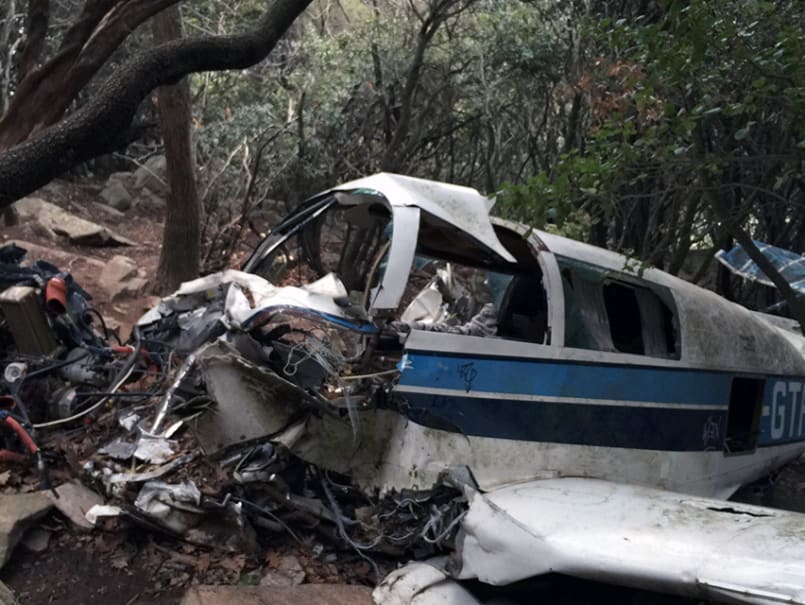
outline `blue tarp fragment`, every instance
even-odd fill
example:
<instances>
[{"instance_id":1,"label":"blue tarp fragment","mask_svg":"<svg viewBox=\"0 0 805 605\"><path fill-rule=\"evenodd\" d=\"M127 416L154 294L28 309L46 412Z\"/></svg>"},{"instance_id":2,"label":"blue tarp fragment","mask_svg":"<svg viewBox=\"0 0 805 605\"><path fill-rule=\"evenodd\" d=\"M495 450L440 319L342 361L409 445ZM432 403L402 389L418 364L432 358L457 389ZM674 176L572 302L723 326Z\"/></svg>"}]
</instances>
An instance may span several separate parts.
<instances>
[{"instance_id":1,"label":"blue tarp fragment","mask_svg":"<svg viewBox=\"0 0 805 605\"><path fill-rule=\"evenodd\" d=\"M752 240L755 244L773 264L795 291L805 294L805 257L798 253L770 245L757 240ZM749 280L773 287L774 285L765 274L749 256L740 244L728 251L720 250L715 255L717 259L734 273Z\"/></svg>"}]
</instances>

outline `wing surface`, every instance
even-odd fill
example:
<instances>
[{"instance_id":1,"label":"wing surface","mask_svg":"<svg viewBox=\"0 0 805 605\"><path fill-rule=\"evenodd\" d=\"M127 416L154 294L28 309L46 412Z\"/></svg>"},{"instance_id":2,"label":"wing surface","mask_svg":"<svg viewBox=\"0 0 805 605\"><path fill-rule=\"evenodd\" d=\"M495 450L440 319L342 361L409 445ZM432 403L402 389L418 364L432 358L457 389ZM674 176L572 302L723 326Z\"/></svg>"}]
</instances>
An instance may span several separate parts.
<instances>
[{"instance_id":1,"label":"wing surface","mask_svg":"<svg viewBox=\"0 0 805 605\"><path fill-rule=\"evenodd\" d=\"M374 592L378 604L478 603L472 597L430 600L430 594L441 596L452 581L476 579L491 585L502 585L553 572L608 583L725 602L760 605L805 604L805 515L801 514L667 492L661 490L589 479L564 478L531 482L484 493L469 493L469 510L463 522L456 555L442 572L426 571L421 562L410 566L416 588L412 590L403 567ZM396 599L391 586L407 587L408 597Z\"/></svg>"}]
</instances>

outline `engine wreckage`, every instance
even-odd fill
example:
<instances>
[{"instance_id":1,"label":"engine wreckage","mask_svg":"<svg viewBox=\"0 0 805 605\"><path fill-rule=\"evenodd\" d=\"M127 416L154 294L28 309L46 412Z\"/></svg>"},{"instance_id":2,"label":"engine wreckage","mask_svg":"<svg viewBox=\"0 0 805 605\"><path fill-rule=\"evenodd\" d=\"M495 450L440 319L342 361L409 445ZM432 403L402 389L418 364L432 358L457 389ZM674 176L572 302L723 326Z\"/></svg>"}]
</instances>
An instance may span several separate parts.
<instances>
[{"instance_id":1,"label":"engine wreckage","mask_svg":"<svg viewBox=\"0 0 805 605\"><path fill-rule=\"evenodd\" d=\"M723 502L735 489L798 456L803 449L805 402L789 395L805 374L804 341L795 331L654 269L636 271L619 255L488 217L492 203L472 189L382 173L314 196L276 226L243 267L190 281L139 320L129 344L116 346L89 320L87 294L56 268L41 262L22 268L20 249L3 248L5 371L1 460L20 461L24 448L37 457L46 487L46 461L35 440L55 426L70 426L115 402L115 414L126 435L103 446L84 468L110 499L87 513L93 523L124 514L192 541L242 547L254 530L288 531L301 519L371 561L377 552L419 561L392 573L374 592L378 604L483 603L465 579L501 586L553 572L654 590L747 603L805 602L805 523L800 515ZM199 485L184 470L200 459L213 460L230 478L221 485ZM719 350L728 331L742 346Z\"/></svg>"}]
</instances>

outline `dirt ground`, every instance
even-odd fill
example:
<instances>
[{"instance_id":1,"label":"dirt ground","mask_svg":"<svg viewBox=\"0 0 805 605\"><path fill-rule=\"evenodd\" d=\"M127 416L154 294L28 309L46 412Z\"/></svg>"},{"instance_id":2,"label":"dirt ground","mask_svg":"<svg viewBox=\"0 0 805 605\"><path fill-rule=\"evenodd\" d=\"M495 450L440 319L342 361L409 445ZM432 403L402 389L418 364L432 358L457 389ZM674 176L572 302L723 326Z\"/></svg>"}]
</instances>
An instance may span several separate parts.
<instances>
[{"instance_id":1,"label":"dirt ground","mask_svg":"<svg viewBox=\"0 0 805 605\"><path fill-rule=\"evenodd\" d=\"M297 544L283 536L277 536L275 543L264 545L260 552L249 555L225 552L189 544L133 526L114 532L77 533L58 513L52 513L40 526L55 530L45 552L33 553L23 545L17 547L12 558L0 572L0 579L15 592L20 605L144 605L149 604L174 605L180 602L187 588L193 585L257 585L266 570L277 568L284 557L289 557L298 562L304 574L304 582L372 585L372 576L368 566L347 554L342 561L328 562L314 554L320 550L315 543Z\"/></svg>"}]
</instances>

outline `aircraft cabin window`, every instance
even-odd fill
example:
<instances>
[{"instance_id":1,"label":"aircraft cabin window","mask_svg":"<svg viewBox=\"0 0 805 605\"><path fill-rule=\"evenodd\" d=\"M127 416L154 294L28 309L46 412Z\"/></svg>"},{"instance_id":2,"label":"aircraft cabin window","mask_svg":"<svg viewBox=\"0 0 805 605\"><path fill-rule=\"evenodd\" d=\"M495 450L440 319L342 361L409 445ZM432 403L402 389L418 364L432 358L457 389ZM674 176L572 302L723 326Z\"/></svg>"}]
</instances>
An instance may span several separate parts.
<instances>
[{"instance_id":1,"label":"aircraft cabin window","mask_svg":"<svg viewBox=\"0 0 805 605\"><path fill-rule=\"evenodd\" d=\"M635 284L631 279L613 279L610 272L587 264L565 259L559 259L565 302L565 347L644 355L665 358L679 358L677 335L673 312L664 299L669 295L661 297L654 289Z\"/></svg>"},{"instance_id":2,"label":"aircraft cabin window","mask_svg":"<svg viewBox=\"0 0 805 605\"><path fill-rule=\"evenodd\" d=\"M539 273L519 273L514 275L418 254L415 258L414 265L400 308L400 323L419 330L488 337L497 337L543 344L547 339L547 300Z\"/></svg>"},{"instance_id":3,"label":"aircraft cabin window","mask_svg":"<svg viewBox=\"0 0 805 605\"><path fill-rule=\"evenodd\" d=\"M645 354L645 348L643 340L642 318L635 289L616 282L610 282L603 285L603 297L609 324L610 333L614 349L620 352L636 354Z\"/></svg>"},{"instance_id":4,"label":"aircraft cabin window","mask_svg":"<svg viewBox=\"0 0 805 605\"><path fill-rule=\"evenodd\" d=\"M392 322L392 327L473 336L502 338L541 344L550 344L547 297L538 260L527 241L520 235L498 225L494 230L506 249L517 259L517 263L510 263L498 257L472 239L456 232L455 228L424 212L421 222L416 254L399 310L399 321Z\"/></svg>"}]
</instances>

